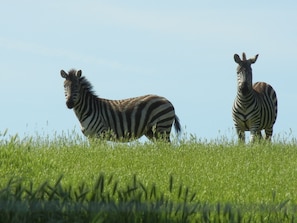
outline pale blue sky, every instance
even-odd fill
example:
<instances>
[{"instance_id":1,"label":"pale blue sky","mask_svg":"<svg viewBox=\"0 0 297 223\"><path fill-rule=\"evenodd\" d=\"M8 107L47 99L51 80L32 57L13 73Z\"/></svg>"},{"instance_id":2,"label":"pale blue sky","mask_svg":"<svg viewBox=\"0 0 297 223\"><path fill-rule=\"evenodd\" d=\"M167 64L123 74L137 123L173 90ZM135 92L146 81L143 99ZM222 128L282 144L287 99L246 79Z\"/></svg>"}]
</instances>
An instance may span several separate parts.
<instances>
[{"instance_id":1,"label":"pale blue sky","mask_svg":"<svg viewBox=\"0 0 297 223\"><path fill-rule=\"evenodd\" d=\"M258 61L253 65L254 81L265 81L271 84L276 90L279 102L279 111L274 130L276 135L286 138L290 132L293 137L297 137L297 96L296 89L297 75L296 71L297 57L297 5L296 1L212 1L144 1L85 1L80 0L44 1L16 1L12 0L1 4L0 13L0 68L1 99L0 133L7 129L9 134L30 135L40 134L51 135L74 130L81 134L78 121L73 111L66 109L63 86L63 80L60 76L60 69L68 70L72 68L81 69L86 77L90 80L99 96L111 99L120 99L152 93L167 97L174 105L185 133L195 135L199 138L211 140L223 136L233 138L235 133L231 116L231 110L236 91L236 64L233 59L234 52L240 54L244 51L249 58L259 53Z\"/></svg>"}]
</instances>

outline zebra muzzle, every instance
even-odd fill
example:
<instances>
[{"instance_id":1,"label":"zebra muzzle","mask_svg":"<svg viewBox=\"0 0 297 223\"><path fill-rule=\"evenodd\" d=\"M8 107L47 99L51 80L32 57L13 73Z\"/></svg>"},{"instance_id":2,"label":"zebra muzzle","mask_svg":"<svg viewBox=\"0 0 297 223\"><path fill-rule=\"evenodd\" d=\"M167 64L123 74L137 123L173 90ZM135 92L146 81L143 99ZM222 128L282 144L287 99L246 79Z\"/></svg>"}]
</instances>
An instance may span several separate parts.
<instances>
[{"instance_id":1,"label":"zebra muzzle","mask_svg":"<svg viewBox=\"0 0 297 223\"><path fill-rule=\"evenodd\" d=\"M72 100L68 100L67 99L66 104L69 109L72 109L74 106L74 102Z\"/></svg>"}]
</instances>

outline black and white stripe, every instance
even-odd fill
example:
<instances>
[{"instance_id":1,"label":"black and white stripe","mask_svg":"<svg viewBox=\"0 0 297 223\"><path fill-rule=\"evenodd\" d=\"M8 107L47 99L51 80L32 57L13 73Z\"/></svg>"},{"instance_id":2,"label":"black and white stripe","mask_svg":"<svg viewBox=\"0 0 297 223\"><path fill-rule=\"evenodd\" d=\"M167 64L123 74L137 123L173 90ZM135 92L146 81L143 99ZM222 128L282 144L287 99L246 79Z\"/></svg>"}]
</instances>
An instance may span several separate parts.
<instances>
[{"instance_id":1,"label":"black and white stripe","mask_svg":"<svg viewBox=\"0 0 297 223\"><path fill-rule=\"evenodd\" d=\"M140 137L144 135L150 139L163 137L168 141L170 141L170 134L173 122L176 132L180 132L181 129L178 117L177 117L173 106L166 98L155 95L148 95L132 98L120 100L111 100L98 97L93 91L90 83L86 78L81 76L81 70L71 70L67 73L63 70L61 70L61 76L66 79L64 85L66 100L66 104L69 109L73 109L81 125L81 129L85 136L108 137L109 140L132 140Z\"/></svg>"},{"instance_id":2,"label":"black and white stripe","mask_svg":"<svg viewBox=\"0 0 297 223\"><path fill-rule=\"evenodd\" d=\"M268 84L264 82L256 82L253 86L252 81L252 71L251 64L255 63L258 57L258 54L253 58L247 60L244 52L241 61L239 55L235 54L234 57L235 62L238 64L237 71L237 95L233 105L232 114L239 140L244 141L245 139L245 131L250 131L251 135L251 142L255 141L255 137L262 138L261 130L265 129L266 139L271 141L271 137L273 133L273 126L276 120L277 116L277 98L276 93L272 87Z\"/></svg>"}]
</instances>

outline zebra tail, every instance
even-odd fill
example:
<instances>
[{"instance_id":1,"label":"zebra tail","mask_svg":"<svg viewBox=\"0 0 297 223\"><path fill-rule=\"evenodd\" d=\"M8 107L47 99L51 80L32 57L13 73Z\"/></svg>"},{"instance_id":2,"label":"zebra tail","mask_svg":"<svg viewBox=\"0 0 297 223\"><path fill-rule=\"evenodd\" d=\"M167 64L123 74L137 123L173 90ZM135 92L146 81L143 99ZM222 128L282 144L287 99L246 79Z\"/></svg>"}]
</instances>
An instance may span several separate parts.
<instances>
[{"instance_id":1,"label":"zebra tail","mask_svg":"<svg viewBox=\"0 0 297 223\"><path fill-rule=\"evenodd\" d=\"M177 115L175 115L175 119L174 126L176 133L179 133L181 131L181 127L179 119Z\"/></svg>"}]
</instances>

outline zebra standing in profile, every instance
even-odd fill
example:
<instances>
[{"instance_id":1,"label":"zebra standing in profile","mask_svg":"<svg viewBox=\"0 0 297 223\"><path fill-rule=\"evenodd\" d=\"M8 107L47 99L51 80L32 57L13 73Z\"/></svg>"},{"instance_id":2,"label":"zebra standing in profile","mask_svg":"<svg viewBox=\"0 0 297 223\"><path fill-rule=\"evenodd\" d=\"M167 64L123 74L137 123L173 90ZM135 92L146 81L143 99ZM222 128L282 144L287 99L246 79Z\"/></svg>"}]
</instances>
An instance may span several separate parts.
<instances>
[{"instance_id":1,"label":"zebra standing in profile","mask_svg":"<svg viewBox=\"0 0 297 223\"><path fill-rule=\"evenodd\" d=\"M81 130L85 136L96 137L102 137L105 139L114 141L118 140L128 141L136 139L144 135L150 139L164 139L170 142L170 134L173 123L177 133L180 132L181 128L179 120L175 113L174 107L166 98L154 95L148 95L132 98L120 100L110 100L101 98L96 96L89 81L85 77L81 77L83 71L71 69L68 74L63 70L60 71L62 77L66 79L64 82L64 87L66 100L66 104L69 109L73 109L81 125Z\"/></svg>"},{"instance_id":2,"label":"zebra standing in profile","mask_svg":"<svg viewBox=\"0 0 297 223\"><path fill-rule=\"evenodd\" d=\"M266 137L265 138L270 141L272 136L273 130L273 126L276 120L277 116L277 98L276 93L272 87L268 84L264 82L257 82L252 86L252 71L251 64L255 63L258 57L258 54L253 58L247 60L244 52L242 55L242 61L239 56L240 55L235 54L234 57L235 62L238 64L237 71L237 95L233 105L232 113L233 119L239 140L245 142L245 131L250 131L251 135L250 139L252 143L257 138L262 139L261 130L265 130Z\"/></svg>"}]
</instances>

